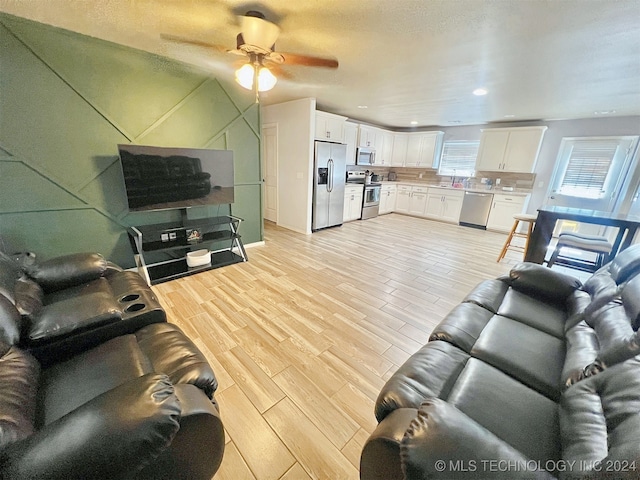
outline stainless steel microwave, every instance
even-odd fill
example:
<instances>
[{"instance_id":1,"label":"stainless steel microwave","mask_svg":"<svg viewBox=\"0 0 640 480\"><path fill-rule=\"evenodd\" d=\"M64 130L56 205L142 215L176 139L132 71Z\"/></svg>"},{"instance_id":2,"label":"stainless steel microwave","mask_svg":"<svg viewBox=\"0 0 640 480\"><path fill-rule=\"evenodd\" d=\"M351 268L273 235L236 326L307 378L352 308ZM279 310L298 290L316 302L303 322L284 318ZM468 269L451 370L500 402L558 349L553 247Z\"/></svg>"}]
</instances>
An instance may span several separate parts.
<instances>
[{"instance_id":1,"label":"stainless steel microwave","mask_svg":"<svg viewBox=\"0 0 640 480\"><path fill-rule=\"evenodd\" d=\"M375 149L369 148L365 148L361 147L357 148L356 155L356 165L375 165Z\"/></svg>"}]
</instances>

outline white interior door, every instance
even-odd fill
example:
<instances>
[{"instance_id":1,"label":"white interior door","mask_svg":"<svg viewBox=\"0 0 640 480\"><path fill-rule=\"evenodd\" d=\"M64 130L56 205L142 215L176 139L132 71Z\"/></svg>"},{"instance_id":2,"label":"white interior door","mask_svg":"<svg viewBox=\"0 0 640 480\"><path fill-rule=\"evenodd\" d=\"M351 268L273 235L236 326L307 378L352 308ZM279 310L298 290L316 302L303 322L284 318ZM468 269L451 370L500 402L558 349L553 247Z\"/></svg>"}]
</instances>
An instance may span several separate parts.
<instances>
[{"instance_id":1,"label":"white interior door","mask_svg":"<svg viewBox=\"0 0 640 480\"><path fill-rule=\"evenodd\" d=\"M277 223L277 215L278 207L277 203L278 195L278 184L277 180L278 172L277 164L278 156L278 147L277 124L268 124L263 126L261 142L262 144L262 158L263 186L262 194L263 198L263 214L265 219Z\"/></svg>"}]
</instances>

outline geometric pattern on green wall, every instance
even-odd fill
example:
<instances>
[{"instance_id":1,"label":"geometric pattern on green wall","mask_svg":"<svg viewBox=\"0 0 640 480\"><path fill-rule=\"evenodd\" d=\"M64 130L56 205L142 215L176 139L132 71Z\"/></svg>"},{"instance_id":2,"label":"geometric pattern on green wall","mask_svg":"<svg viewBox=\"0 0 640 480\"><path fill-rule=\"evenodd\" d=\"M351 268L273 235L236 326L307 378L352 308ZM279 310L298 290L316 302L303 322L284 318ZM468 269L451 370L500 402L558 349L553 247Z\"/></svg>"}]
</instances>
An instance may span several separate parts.
<instances>
[{"instance_id":1,"label":"geometric pattern on green wall","mask_svg":"<svg viewBox=\"0 0 640 480\"><path fill-rule=\"evenodd\" d=\"M49 257L96 245L95 249L111 255L111 259L126 266L133 266L131 251L126 240L125 228L130 224L155 223L177 213L128 213L116 145L126 143L230 149L234 151L235 183L240 187L233 208L234 214L246 216L241 232L246 243L262 240L259 112L252 93L210 77L204 72L154 55L7 15L0 16L0 131L0 235L11 240L16 248L29 248L34 242L34 235L56 234L55 241L37 242L42 256ZM79 243L78 236L83 230L86 237Z\"/></svg>"}]
</instances>

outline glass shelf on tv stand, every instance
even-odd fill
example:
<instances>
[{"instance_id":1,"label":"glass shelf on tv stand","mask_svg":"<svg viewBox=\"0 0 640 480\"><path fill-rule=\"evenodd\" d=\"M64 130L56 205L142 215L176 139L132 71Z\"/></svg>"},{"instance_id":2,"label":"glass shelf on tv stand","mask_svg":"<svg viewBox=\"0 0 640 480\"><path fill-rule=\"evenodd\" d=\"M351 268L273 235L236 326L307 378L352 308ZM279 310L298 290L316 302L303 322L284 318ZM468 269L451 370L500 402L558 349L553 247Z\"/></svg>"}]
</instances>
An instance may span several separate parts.
<instances>
[{"instance_id":1,"label":"glass shelf on tv stand","mask_svg":"<svg viewBox=\"0 0 640 480\"><path fill-rule=\"evenodd\" d=\"M180 222L173 222L129 227L127 231L134 252L134 256L139 273L144 277L149 286L201 272L233 264L247 261L247 256L238 231L242 219L233 215L194 219L184 219ZM186 252L208 248L212 243L228 242L228 246L212 251L210 264L192 268L187 265ZM184 253L178 257L149 264L145 259L145 252Z\"/></svg>"}]
</instances>

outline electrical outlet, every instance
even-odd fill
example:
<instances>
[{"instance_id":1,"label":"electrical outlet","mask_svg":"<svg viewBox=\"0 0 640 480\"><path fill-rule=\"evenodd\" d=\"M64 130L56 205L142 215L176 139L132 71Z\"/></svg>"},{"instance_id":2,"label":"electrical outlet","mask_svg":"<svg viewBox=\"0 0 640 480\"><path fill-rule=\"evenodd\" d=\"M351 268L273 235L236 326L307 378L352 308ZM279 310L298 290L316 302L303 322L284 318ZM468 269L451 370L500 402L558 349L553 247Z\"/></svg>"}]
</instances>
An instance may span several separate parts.
<instances>
[{"instance_id":1,"label":"electrical outlet","mask_svg":"<svg viewBox=\"0 0 640 480\"><path fill-rule=\"evenodd\" d=\"M499 178L497 178L495 183L496 185L500 185L501 183L501 179Z\"/></svg>"},{"instance_id":2,"label":"electrical outlet","mask_svg":"<svg viewBox=\"0 0 640 480\"><path fill-rule=\"evenodd\" d=\"M544 186L544 181L540 181L539 183L538 181L538 188L543 188Z\"/></svg>"},{"instance_id":3,"label":"electrical outlet","mask_svg":"<svg viewBox=\"0 0 640 480\"><path fill-rule=\"evenodd\" d=\"M421 179L423 178L423 174L421 172L419 175L420 180Z\"/></svg>"}]
</instances>

